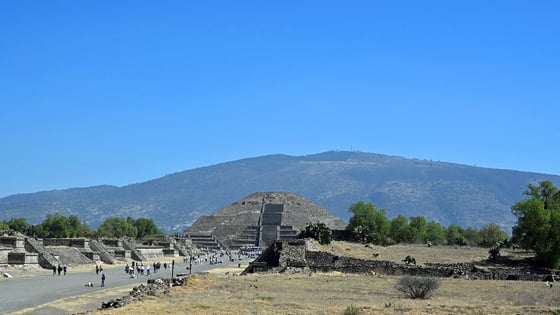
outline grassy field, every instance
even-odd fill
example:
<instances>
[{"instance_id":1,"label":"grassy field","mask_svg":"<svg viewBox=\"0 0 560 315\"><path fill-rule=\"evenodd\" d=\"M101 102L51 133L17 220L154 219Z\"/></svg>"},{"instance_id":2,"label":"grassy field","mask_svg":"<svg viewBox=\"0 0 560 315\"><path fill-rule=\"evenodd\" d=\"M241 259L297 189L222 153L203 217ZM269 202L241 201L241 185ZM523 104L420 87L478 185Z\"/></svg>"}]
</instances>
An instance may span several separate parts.
<instances>
[{"instance_id":1,"label":"grassy field","mask_svg":"<svg viewBox=\"0 0 560 315\"><path fill-rule=\"evenodd\" d=\"M228 270L216 270L212 273L197 275L189 280L185 286L173 288L170 293L148 298L128 305L120 309L103 311L102 314L560 314L560 285L549 288L543 282L469 280L459 279L442 279L441 286L431 299L417 300L408 298L394 288L398 277L377 275L329 273L299 274L255 274L240 276ZM399 245L387 247L367 247L363 245L343 242L336 242L328 246L319 248L341 255L372 259L375 252L380 253L376 259L400 262L407 255L413 255L419 264L430 262L450 263L459 262L486 264L487 249L464 247L430 247L411 245ZM531 253L504 251L510 263L524 263Z\"/></svg>"}]
</instances>

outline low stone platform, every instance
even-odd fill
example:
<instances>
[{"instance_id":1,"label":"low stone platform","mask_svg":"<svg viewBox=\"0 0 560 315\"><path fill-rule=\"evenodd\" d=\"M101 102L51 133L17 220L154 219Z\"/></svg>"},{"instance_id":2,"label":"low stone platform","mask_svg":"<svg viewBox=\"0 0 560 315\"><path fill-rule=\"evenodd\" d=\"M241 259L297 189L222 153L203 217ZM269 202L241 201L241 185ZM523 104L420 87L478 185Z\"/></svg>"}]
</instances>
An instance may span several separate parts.
<instances>
[{"instance_id":1,"label":"low stone platform","mask_svg":"<svg viewBox=\"0 0 560 315\"><path fill-rule=\"evenodd\" d=\"M243 274L255 272L326 272L336 271L347 273L373 273L387 275L408 275L438 277L450 277L477 280L511 280L534 281L555 281L560 280L560 271L551 270L546 268L479 267L470 263L457 263L451 264L433 263L421 265L403 264L388 261L368 260L335 255L325 252L309 250L312 246L313 240L294 240L292 241L276 241L269 247L253 262L244 270Z\"/></svg>"}]
</instances>

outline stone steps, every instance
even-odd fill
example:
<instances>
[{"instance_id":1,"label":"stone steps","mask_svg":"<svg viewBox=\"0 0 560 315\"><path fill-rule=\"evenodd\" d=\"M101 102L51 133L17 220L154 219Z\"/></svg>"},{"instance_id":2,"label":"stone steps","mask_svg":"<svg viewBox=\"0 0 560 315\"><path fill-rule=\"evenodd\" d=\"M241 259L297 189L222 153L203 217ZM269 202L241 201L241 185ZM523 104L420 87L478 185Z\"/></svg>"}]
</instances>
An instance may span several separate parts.
<instances>
[{"instance_id":1,"label":"stone steps","mask_svg":"<svg viewBox=\"0 0 560 315\"><path fill-rule=\"evenodd\" d=\"M131 258L137 261L147 261L146 257L139 251L137 250L135 245L130 242L126 240L123 240L122 243L124 248L131 251Z\"/></svg>"},{"instance_id":2,"label":"stone steps","mask_svg":"<svg viewBox=\"0 0 560 315\"><path fill-rule=\"evenodd\" d=\"M203 248L207 248L210 250L220 250L221 248L220 244L219 243L213 235L209 234L191 234L189 235L193 245L200 249Z\"/></svg>"},{"instance_id":3,"label":"stone steps","mask_svg":"<svg viewBox=\"0 0 560 315\"><path fill-rule=\"evenodd\" d=\"M42 268L51 269L54 267L59 265L60 263L40 242L33 238L27 238L25 243L25 247L26 251L30 252L34 252L39 254L38 261L39 264Z\"/></svg>"},{"instance_id":4,"label":"stone steps","mask_svg":"<svg viewBox=\"0 0 560 315\"><path fill-rule=\"evenodd\" d=\"M101 259L104 263L110 264L114 264L117 262L116 261L112 255L108 252L102 243L96 240L91 240L89 243L90 248L98 253Z\"/></svg>"},{"instance_id":5,"label":"stone steps","mask_svg":"<svg viewBox=\"0 0 560 315\"><path fill-rule=\"evenodd\" d=\"M94 262L81 253L79 249L72 247L48 247L46 248L53 256L57 257L61 264L68 264L66 265L75 264L75 265L82 264L90 264Z\"/></svg>"}]
</instances>

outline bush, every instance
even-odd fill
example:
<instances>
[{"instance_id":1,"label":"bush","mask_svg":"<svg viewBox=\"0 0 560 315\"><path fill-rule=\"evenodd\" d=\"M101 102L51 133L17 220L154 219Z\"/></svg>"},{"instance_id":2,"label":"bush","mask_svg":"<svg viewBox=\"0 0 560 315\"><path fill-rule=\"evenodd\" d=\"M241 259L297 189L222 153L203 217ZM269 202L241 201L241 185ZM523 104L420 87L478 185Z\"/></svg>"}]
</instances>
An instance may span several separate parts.
<instances>
[{"instance_id":1,"label":"bush","mask_svg":"<svg viewBox=\"0 0 560 315\"><path fill-rule=\"evenodd\" d=\"M357 315L361 313L360 308L356 306L353 304L350 305L346 307L348 308L345 309L343 314L346 315Z\"/></svg>"},{"instance_id":2,"label":"bush","mask_svg":"<svg viewBox=\"0 0 560 315\"><path fill-rule=\"evenodd\" d=\"M316 223L308 223L305 229L305 236L310 237L318 241L321 245L326 245L330 244L333 238L332 232L330 228L323 223L318 222Z\"/></svg>"},{"instance_id":3,"label":"bush","mask_svg":"<svg viewBox=\"0 0 560 315\"><path fill-rule=\"evenodd\" d=\"M416 265L416 261L414 257L413 256L407 255L403 261L404 263L408 265L411 264Z\"/></svg>"},{"instance_id":4,"label":"bush","mask_svg":"<svg viewBox=\"0 0 560 315\"><path fill-rule=\"evenodd\" d=\"M438 278L429 277L407 276L409 275L401 277L397 282L396 289L399 291L404 293L410 297L414 299L418 298L422 299L429 298L439 287L441 282Z\"/></svg>"}]
</instances>

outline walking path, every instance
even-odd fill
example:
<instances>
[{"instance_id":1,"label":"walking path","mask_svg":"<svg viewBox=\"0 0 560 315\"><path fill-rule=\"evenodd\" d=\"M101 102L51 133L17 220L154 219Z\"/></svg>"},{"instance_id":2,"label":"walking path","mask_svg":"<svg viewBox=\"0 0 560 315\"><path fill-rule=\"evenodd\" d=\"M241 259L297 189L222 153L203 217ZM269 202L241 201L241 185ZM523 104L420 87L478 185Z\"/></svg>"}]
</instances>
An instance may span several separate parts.
<instances>
[{"instance_id":1,"label":"walking path","mask_svg":"<svg viewBox=\"0 0 560 315\"><path fill-rule=\"evenodd\" d=\"M52 275L52 271L42 269L38 271L20 272L12 272L13 278L1 278L0 283L0 295L2 299L0 306L0 314L56 314L56 308L50 307L51 302L63 299L68 300L73 297L78 297L75 302L80 301L76 307L84 307L79 309L80 313L97 309L103 300L120 297L127 294L134 287L146 282L149 278L170 278L172 273L170 268L165 269L162 267L158 273L149 276L141 275L135 278L131 278L125 273L124 264L115 266L105 266L103 271L106 276L105 287L100 287L102 276L95 273L95 264L85 271L83 265L76 271L70 267L66 275ZM215 264L201 264L193 265L192 273L202 272L218 268L237 268L239 263L243 263L239 271L248 264L249 260L245 259L244 261L227 262ZM175 261L174 275L188 273L187 264L183 263L182 258L178 256ZM85 286L89 282L93 283L93 287ZM47 304L45 307L38 307Z\"/></svg>"}]
</instances>

